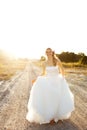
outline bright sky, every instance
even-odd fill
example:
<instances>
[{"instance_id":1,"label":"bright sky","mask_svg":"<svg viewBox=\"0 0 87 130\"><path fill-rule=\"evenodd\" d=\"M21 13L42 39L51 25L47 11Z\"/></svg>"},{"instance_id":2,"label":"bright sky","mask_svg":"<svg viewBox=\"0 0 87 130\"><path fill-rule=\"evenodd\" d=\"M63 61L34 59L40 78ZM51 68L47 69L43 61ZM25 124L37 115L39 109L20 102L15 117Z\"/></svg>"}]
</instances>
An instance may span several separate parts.
<instances>
[{"instance_id":1,"label":"bright sky","mask_svg":"<svg viewBox=\"0 0 87 130\"><path fill-rule=\"evenodd\" d=\"M4 49L9 51L20 57L38 58L42 55L45 55L45 50L47 47L51 47L56 53L60 53L63 51L76 52L74 53L82 52L86 54L87 56L87 0L0 0L0 49Z\"/></svg>"}]
</instances>

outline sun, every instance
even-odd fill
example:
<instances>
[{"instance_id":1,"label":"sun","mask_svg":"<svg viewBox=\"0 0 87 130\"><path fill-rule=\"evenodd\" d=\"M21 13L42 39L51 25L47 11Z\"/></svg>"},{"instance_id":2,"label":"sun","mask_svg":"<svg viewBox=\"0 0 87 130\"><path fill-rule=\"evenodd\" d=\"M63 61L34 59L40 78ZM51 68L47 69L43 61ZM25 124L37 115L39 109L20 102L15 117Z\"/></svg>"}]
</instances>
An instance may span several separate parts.
<instances>
[{"instance_id":1,"label":"sun","mask_svg":"<svg viewBox=\"0 0 87 130\"><path fill-rule=\"evenodd\" d=\"M13 57L18 58L26 58L33 59L37 59L41 57L42 51L40 53L40 50L36 49L37 48L32 45L30 46L31 45L22 44L24 43L20 44L11 44L9 43L1 47L0 48L9 53L10 57L12 54Z\"/></svg>"}]
</instances>

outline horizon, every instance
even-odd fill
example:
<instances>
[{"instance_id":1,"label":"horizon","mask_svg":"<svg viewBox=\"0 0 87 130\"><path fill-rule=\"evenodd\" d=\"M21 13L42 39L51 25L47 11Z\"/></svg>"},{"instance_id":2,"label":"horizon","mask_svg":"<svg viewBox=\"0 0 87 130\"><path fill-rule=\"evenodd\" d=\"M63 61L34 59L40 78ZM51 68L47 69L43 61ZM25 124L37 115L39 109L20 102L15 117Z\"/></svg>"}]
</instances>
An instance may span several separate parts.
<instances>
[{"instance_id":1,"label":"horizon","mask_svg":"<svg viewBox=\"0 0 87 130\"><path fill-rule=\"evenodd\" d=\"M34 52L35 56L33 56L33 57L28 55L24 56L20 55L21 56L18 56L10 51L8 51L4 49L1 49L0 47L0 51L5 52L3 53L7 53L5 54L11 57L18 58L22 58L35 59L40 59L42 57L40 56L45 56L46 58L46 55L44 54L36 56L36 54ZM56 52L54 53L58 54L62 54L60 53L65 52L73 53L78 55L80 53L84 53L86 57L87 55L87 54L83 52L80 51L80 52L67 51L66 49L66 51Z\"/></svg>"}]
</instances>

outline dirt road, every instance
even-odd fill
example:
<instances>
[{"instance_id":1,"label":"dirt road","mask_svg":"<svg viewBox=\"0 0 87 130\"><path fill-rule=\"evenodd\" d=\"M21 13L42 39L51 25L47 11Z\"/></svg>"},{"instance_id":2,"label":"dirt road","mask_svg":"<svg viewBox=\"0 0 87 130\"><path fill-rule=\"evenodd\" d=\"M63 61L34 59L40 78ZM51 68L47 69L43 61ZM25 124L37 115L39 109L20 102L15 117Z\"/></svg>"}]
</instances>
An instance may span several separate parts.
<instances>
[{"instance_id":1,"label":"dirt road","mask_svg":"<svg viewBox=\"0 0 87 130\"><path fill-rule=\"evenodd\" d=\"M85 75L82 73L77 74L76 70L74 73L69 73L66 75L66 79L69 84L70 88L74 94L75 98L75 110L72 114L70 118L70 119L63 121L63 123L61 122L52 125L48 124L42 125L34 124L30 124L26 119L27 108L27 104L29 97L29 92L31 88L32 85L31 80L35 77L33 76L37 76L39 72L39 70L35 70L37 69L31 64L29 64L23 72L14 80L13 80L11 85L8 86L11 86L7 88L8 91L7 95L6 93L4 94L5 91L4 90L2 95L5 95L0 98L0 130L87 130L87 92L87 75ZM2 92L1 85L0 87L0 92ZM7 85L5 86L7 87ZM6 89L5 87L4 89Z\"/></svg>"}]
</instances>

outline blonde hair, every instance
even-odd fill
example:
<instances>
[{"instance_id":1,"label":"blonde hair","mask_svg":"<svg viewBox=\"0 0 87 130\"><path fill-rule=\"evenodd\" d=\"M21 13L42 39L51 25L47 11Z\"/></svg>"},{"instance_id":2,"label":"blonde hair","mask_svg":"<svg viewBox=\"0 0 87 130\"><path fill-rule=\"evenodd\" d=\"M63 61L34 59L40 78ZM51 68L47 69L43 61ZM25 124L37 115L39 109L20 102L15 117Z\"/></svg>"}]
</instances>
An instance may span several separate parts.
<instances>
[{"instance_id":1,"label":"blonde hair","mask_svg":"<svg viewBox=\"0 0 87 130\"><path fill-rule=\"evenodd\" d=\"M53 64L55 67L57 63L57 59L58 59L54 51L53 52Z\"/></svg>"},{"instance_id":2,"label":"blonde hair","mask_svg":"<svg viewBox=\"0 0 87 130\"><path fill-rule=\"evenodd\" d=\"M58 59L55 53L51 48L47 48L46 51L49 50L51 50L53 54L52 53L53 60L53 64L55 67L57 63L57 59Z\"/></svg>"}]
</instances>

